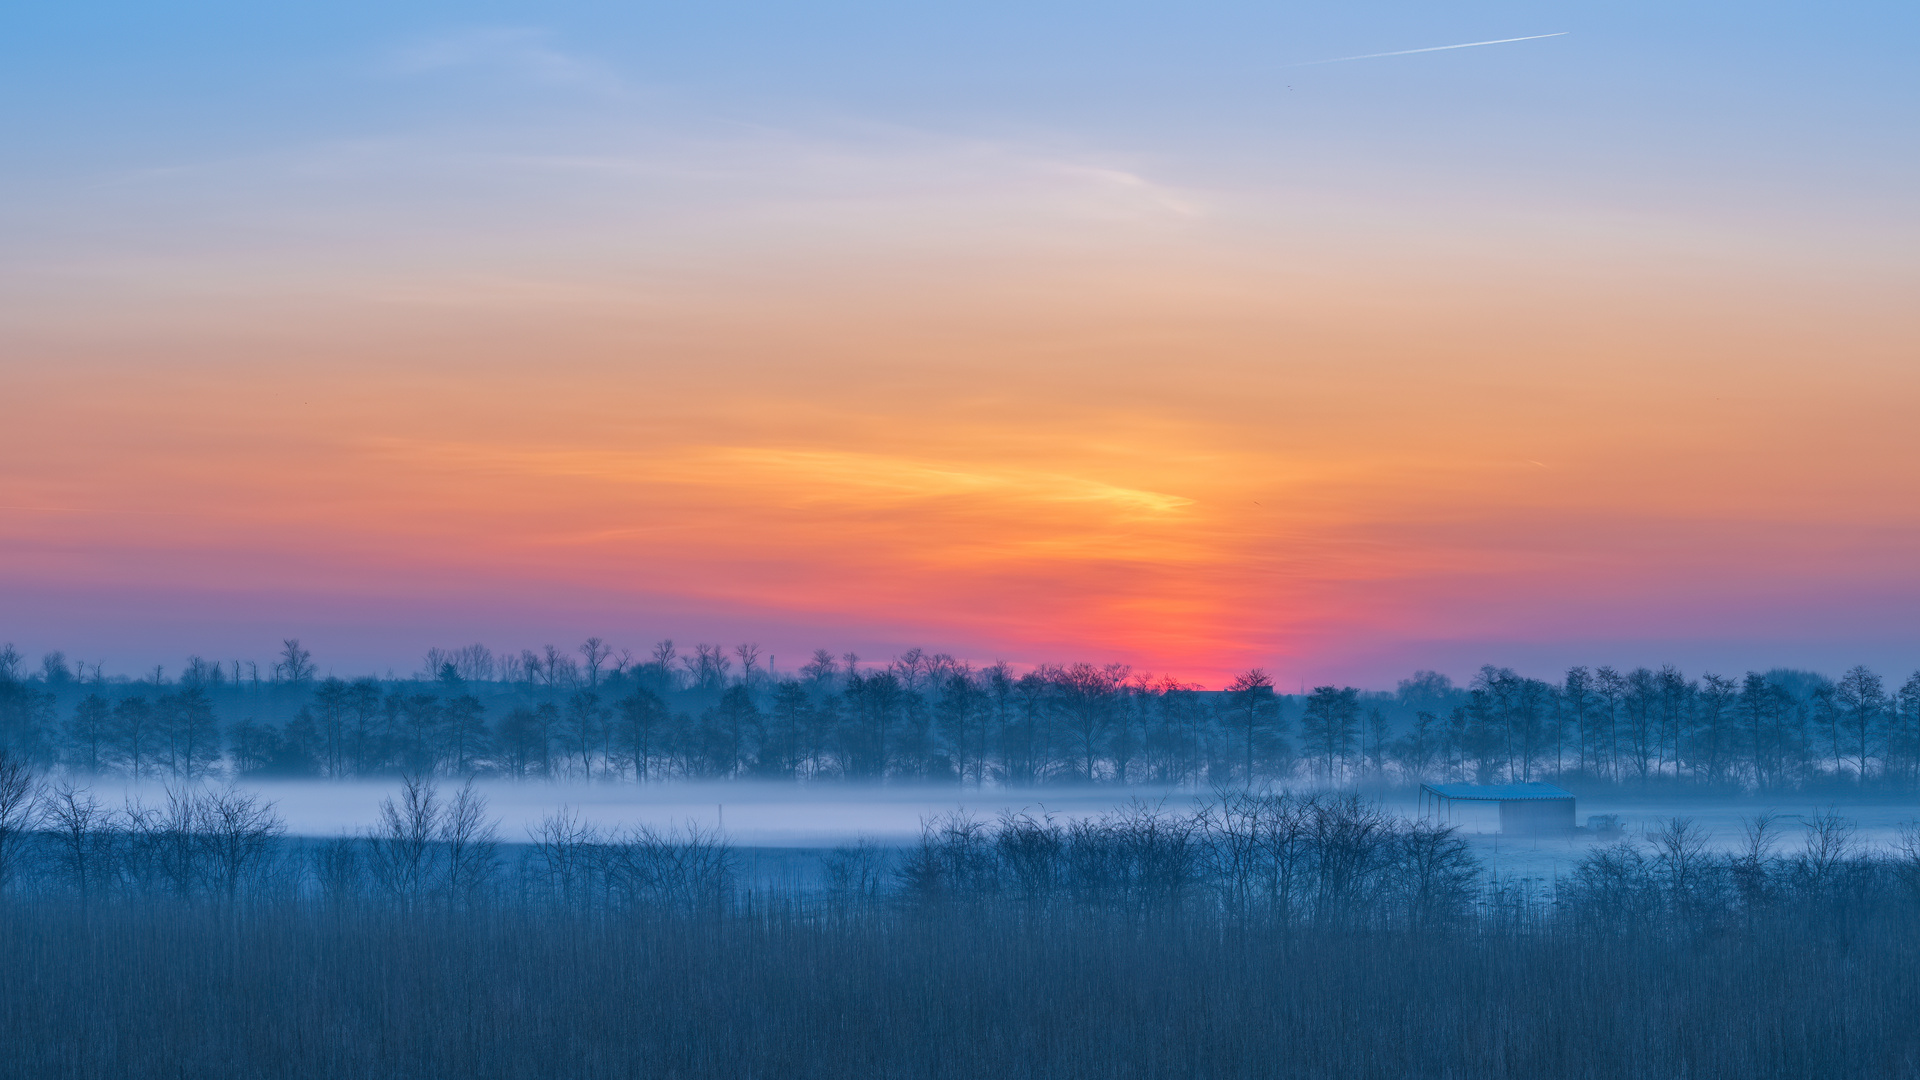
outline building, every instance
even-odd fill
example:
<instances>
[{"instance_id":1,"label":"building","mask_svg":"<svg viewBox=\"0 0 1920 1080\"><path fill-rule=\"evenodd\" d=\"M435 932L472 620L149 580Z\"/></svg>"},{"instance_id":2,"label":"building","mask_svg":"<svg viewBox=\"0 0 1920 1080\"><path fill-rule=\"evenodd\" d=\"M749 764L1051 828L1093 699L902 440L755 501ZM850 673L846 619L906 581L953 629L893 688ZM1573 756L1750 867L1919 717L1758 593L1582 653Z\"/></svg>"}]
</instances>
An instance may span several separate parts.
<instances>
[{"instance_id":1,"label":"building","mask_svg":"<svg viewBox=\"0 0 1920 1080\"><path fill-rule=\"evenodd\" d=\"M1450 820L1455 802L1498 803L1501 833L1520 835L1564 835L1572 832L1575 826L1575 800L1572 794L1552 784L1533 782L1501 785L1447 784L1423 784L1420 789L1420 807L1423 817L1430 812L1443 821Z\"/></svg>"}]
</instances>

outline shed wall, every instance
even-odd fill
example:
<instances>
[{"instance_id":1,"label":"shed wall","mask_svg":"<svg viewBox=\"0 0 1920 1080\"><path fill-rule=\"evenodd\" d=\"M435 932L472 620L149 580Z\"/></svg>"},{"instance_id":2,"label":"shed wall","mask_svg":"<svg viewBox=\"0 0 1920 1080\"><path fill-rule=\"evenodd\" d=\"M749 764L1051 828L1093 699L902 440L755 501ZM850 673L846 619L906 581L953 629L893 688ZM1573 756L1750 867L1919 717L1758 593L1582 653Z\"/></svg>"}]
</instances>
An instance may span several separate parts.
<instances>
[{"instance_id":1,"label":"shed wall","mask_svg":"<svg viewBox=\"0 0 1920 1080\"><path fill-rule=\"evenodd\" d=\"M1575 824L1575 801L1571 798L1500 802L1501 832L1507 834L1530 835L1561 834L1573 831Z\"/></svg>"}]
</instances>

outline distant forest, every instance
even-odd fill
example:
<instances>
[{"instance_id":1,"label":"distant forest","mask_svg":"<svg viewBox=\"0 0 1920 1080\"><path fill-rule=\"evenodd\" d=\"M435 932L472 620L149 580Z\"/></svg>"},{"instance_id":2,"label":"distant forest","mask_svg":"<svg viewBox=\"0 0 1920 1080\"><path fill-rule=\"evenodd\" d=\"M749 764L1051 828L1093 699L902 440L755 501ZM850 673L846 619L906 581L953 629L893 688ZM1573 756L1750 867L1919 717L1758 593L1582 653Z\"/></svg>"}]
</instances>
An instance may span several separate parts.
<instances>
[{"instance_id":1,"label":"distant forest","mask_svg":"<svg viewBox=\"0 0 1920 1080\"><path fill-rule=\"evenodd\" d=\"M321 678L310 652L291 639L269 666L190 658L180 670L115 676L52 652L33 667L10 645L0 649L0 748L45 768L168 780L224 775L339 778L414 775L573 779L905 780L980 785L1116 782L1228 787L1292 782L1386 787L1433 779L1779 790L1825 786L1907 789L1920 785L1920 672L1896 689L1863 666L1837 679L1790 670L1690 677L1675 669L1572 668L1556 683L1488 665L1465 687L1436 672L1419 671L1390 692L1329 685L1284 695L1262 670L1246 671L1220 691L1134 673L1125 665L974 666L916 649L881 664L821 650L794 672L773 671L756 646L696 645L688 655L665 640L640 659L593 638L578 647L498 656L483 646L429 651L421 671L408 677Z\"/></svg>"}]
</instances>

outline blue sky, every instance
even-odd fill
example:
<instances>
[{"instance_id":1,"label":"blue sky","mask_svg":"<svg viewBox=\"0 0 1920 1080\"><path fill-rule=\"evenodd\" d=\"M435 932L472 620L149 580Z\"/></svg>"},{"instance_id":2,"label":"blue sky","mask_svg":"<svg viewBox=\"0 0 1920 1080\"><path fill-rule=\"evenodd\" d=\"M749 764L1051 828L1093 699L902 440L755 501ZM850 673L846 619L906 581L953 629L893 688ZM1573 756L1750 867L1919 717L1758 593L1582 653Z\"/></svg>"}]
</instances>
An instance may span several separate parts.
<instances>
[{"instance_id":1,"label":"blue sky","mask_svg":"<svg viewBox=\"0 0 1920 1080\"><path fill-rule=\"evenodd\" d=\"M1916 75L1910 52L1920 20L1907 5L1861 5L1835 9L1759 4L621 4L79 4L11 6L0 51L11 170L65 173L325 140L481 126L566 122L566 117L640 111L700 123L875 123L1092 142L1217 170L1299 167L1297 155L1352 155L1405 168L1551 175L1576 186L1603 178L1619 190L1760 186L1757 168L1816 190L1889 198L1912 178ZM1566 38L1302 68L1287 65L1340 56L1560 31Z\"/></svg>"}]
</instances>

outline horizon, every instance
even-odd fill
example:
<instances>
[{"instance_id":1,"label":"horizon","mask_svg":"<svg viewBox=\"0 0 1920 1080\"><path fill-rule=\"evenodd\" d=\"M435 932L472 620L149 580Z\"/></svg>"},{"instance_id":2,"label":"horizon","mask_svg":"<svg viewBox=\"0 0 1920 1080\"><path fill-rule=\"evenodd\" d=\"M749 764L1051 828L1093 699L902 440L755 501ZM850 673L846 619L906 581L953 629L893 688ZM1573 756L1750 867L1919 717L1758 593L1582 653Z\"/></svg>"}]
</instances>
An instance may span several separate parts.
<instances>
[{"instance_id":1,"label":"horizon","mask_svg":"<svg viewBox=\"0 0 1920 1080\"><path fill-rule=\"evenodd\" d=\"M527 661L543 654L532 649L495 651L479 642L455 649L425 648L413 667L339 669L322 658L313 661L313 671L296 679L282 676L285 648L303 644L299 639L283 639L281 651L265 660L206 656L191 652L171 667L163 663L105 670L106 660L91 660L53 648L36 655L0 640L0 678L79 685L180 685L308 687L323 681L369 678L391 682L432 682L446 679L442 665L458 662L459 655L475 649L485 653L489 674L457 674L457 681L505 686L539 679L528 672ZM1345 686L1372 695L1394 695L1427 674L1445 677L1449 690L1465 691L1490 670L1553 685L1572 669L1624 671L1674 669L1689 677L1722 675L1813 676L1828 683L1838 682L1838 674L1805 665L1738 666L1721 672L1706 668L1688 672L1674 664L1658 662L1647 664L1580 663L1557 671L1534 671L1488 662L1461 673L1421 667L1404 672L1389 685ZM1189 689L1221 693L1225 686L1182 680L1172 674L1133 670L1130 665L1084 658L1013 663L1005 660L959 657L916 647L894 655L866 657L820 649L842 666L836 676L855 668L868 673L897 670L907 657L958 664L968 674L981 674L1002 666L1016 675L1060 669L1076 664L1126 668L1123 680L1152 684L1171 679ZM605 645L605 680L659 664L639 651L592 639ZM817 652L781 668L778 654L760 653L761 674L773 682L795 679ZM1288 682L1278 673L1258 668L1248 670L1269 677L1278 696L1299 697L1316 688L1305 681ZM693 672L694 654L676 653L665 665L670 674L685 677ZM578 650L557 650L562 662L579 665ZM196 664L218 667L210 676L192 674ZM688 642L684 646L728 650L730 646ZM1878 673L1899 680L1902 669L1892 668ZM576 670L568 678L583 686L587 677ZM661 639L655 646L678 647L673 639ZM1920 679L1920 660L1916 660L1911 674ZM60 673L49 677L49 664ZM728 680L746 682L729 674Z\"/></svg>"}]
</instances>

